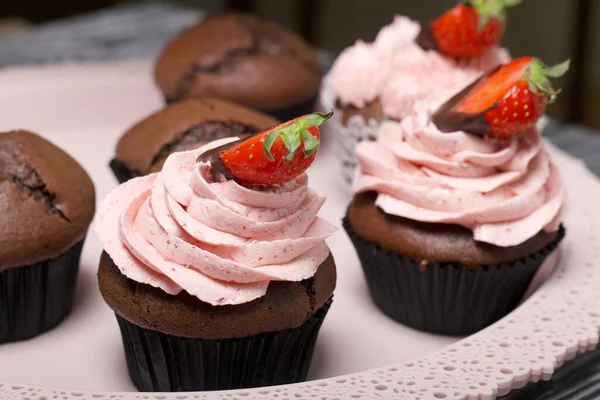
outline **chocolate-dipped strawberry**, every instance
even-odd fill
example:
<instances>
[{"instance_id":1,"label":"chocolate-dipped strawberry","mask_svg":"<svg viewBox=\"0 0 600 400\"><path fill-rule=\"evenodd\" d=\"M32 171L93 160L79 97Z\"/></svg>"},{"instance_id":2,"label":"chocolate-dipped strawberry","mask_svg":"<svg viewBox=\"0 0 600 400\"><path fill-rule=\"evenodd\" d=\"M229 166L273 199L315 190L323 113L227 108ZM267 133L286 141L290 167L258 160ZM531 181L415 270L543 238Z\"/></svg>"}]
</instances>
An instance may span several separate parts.
<instances>
[{"instance_id":1,"label":"chocolate-dipped strawberry","mask_svg":"<svg viewBox=\"0 0 600 400\"><path fill-rule=\"evenodd\" d=\"M487 136L501 138L510 138L522 134L533 127L545 111L547 104L554 101L559 91L553 88L550 78L560 77L569 69L569 60L549 68L541 60L531 57L521 57L486 74L441 106L432 117L434 124L443 132L463 131L482 136Z\"/></svg>"},{"instance_id":2,"label":"chocolate-dipped strawberry","mask_svg":"<svg viewBox=\"0 0 600 400\"><path fill-rule=\"evenodd\" d=\"M445 13L437 19L427 24L422 25L421 31L416 40L421 47L426 50L435 50L448 56L461 57L474 57L481 54L491 47L499 43L504 33L506 16L505 8L519 4L522 0L462 0L460 4Z\"/></svg>"},{"instance_id":3,"label":"chocolate-dipped strawberry","mask_svg":"<svg viewBox=\"0 0 600 400\"><path fill-rule=\"evenodd\" d=\"M199 161L211 161L213 180L220 181L227 179L233 179L243 185L274 185L291 181L305 171L312 163L317 155L320 143L320 132L318 127L333 115L332 111L327 114L317 113L308 114L258 133L245 140L233 142L215 149L200 156Z\"/></svg>"}]
</instances>

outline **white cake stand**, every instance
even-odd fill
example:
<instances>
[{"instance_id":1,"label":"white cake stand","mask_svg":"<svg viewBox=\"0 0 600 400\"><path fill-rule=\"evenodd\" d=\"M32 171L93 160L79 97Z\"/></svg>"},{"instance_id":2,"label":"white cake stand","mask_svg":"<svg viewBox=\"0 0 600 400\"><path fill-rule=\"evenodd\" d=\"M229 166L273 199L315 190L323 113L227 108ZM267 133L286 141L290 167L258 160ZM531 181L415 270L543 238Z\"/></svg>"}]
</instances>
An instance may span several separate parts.
<instances>
[{"instance_id":1,"label":"white cake stand","mask_svg":"<svg viewBox=\"0 0 600 400\"><path fill-rule=\"evenodd\" d=\"M418 332L391 321L377 309L370 299L357 257L347 236L341 229L329 242L338 267L339 280L334 303L319 336L309 381L302 384L227 392L156 394L136 393L127 375L119 331L112 312L101 299L95 277L101 246L91 232L84 249L75 309L72 314L56 329L28 341L0 345L0 388L0 399L93 399L98 398L151 399L285 399L352 399L491 399L533 381L548 379L563 362L597 345L600 323L600 247L598 201L600 197L600 182L578 161L550 147L563 176L569 196L565 217L568 234L562 245L557 271L529 299L510 315L482 332L467 338L444 337ZM129 125L161 106L161 97L151 82L151 66L145 62L120 64L65 66L0 71L0 131L23 128L37 132L68 151L86 168L95 182L98 199L102 199L116 183L108 167L117 139ZM326 141L318 162L310 171L311 185L329 198L320 215L339 226L345 211L348 199L336 159L330 151L331 141ZM543 275L549 275L554 258L545 266ZM535 286L545 279L538 275Z\"/></svg>"}]
</instances>

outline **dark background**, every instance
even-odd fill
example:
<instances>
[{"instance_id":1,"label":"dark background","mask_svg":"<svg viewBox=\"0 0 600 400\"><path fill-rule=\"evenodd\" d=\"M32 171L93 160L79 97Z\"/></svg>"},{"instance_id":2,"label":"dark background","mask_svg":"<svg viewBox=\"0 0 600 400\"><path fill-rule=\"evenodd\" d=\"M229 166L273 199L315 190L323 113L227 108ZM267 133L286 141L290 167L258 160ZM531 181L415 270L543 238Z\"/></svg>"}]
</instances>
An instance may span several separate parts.
<instances>
[{"instance_id":1,"label":"dark background","mask_svg":"<svg viewBox=\"0 0 600 400\"><path fill-rule=\"evenodd\" d=\"M509 26L503 43L514 56L532 55L540 57L550 65L571 57L572 67L568 75L556 84L564 90L557 102L548 109L549 114L566 122L578 122L600 129L600 42L600 0L524 0L522 5L509 11ZM171 0L184 7L198 8L214 12L230 9L246 10L280 22L299 33L316 46L337 53L358 39L372 40L381 27L391 22L394 14L403 14L419 20L430 19L456 4L455 0ZM0 36L2 21L8 20L28 29L38 24L132 1L118 0L0 0Z\"/></svg>"}]
</instances>

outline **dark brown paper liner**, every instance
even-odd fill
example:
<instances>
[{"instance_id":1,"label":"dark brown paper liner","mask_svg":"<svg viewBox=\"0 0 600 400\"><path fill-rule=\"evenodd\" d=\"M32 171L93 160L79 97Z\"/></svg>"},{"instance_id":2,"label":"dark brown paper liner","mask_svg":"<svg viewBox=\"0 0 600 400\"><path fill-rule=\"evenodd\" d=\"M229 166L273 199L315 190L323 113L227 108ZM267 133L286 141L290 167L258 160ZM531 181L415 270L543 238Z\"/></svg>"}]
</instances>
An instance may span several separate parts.
<instances>
[{"instance_id":1,"label":"dark brown paper liner","mask_svg":"<svg viewBox=\"0 0 600 400\"><path fill-rule=\"evenodd\" d=\"M565 235L565 228L561 227L555 240L538 252L515 262L469 268L463 264L441 263L430 263L423 269L419 267L419 262L398 253L390 252L359 237L345 218L344 227L351 239L358 253L371 295L377 306L385 313L396 321L419 330L440 334L455 335L465 335L474 333L492 324L512 311L521 301L531 280L548 255L556 248Z\"/></svg>"},{"instance_id":2,"label":"dark brown paper liner","mask_svg":"<svg viewBox=\"0 0 600 400\"><path fill-rule=\"evenodd\" d=\"M83 242L82 240L58 257L27 266L10 268L0 273L0 343L17 341L27 339L46 331L58 325L71 311L79 267L79 263Z\"/></svg>"},{"instance_id":3,"label":"dark brown paper liner","mask_svg":"<svg viewBox=\"0 0 600 400\"><path fill-rule=\"evenodd\" d=\"M166 392L223 390L269 386L301 382L306 379L319 330L332 302L332 297L298 328L266 333L242 338L216 340L181 338L142 328L116 315L122 335L128 369L131 379L139 391L150 392Z\"/></svg>"},{"instance_id":4,"label":"dark brown paper liner","mask_svg":"<svg viewBox=\"0 0 600 400\"><path fill-rule=\"evenodd\" d=\"M117 179L120 183L124 183L138 175L134 175L124 163L116 159L112 159L109 164L110 168Z\"/></svg>"},{"instance_id":5,"label":"dark brown paper liner","mask_svg":"<svg viewBox=\"0 0 600 400\"><path fill-rule=\"evenodd\" d=\"M316 102L317 97L316 95L307 100L303 102L279 109L269 110L255 108L259 111L270 115L276 118L282 122L288 121L296 118L305 114L312 113L314 109ZM165 103L170 104L175 103L181 100L176 100L165 97Z\"/></svg>"}]
</instances>

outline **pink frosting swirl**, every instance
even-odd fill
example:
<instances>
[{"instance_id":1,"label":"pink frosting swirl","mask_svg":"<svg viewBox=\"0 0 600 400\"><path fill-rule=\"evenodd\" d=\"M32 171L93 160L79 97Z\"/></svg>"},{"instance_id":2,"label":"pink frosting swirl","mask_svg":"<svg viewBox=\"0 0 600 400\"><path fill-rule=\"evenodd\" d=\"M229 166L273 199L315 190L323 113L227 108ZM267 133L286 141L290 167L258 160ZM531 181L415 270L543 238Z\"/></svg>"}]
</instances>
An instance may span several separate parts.
<instances>
[{"instance_id":1,"label":"pink frosting swirl","mask_svg":"<svg viewBox=\"0 0 600 400\"><path fill-rule=\"evenodd\" d=\"M446 88L453 88L456 92L471 82L469 71L457 68L456 64L440 54L433 51L424 52L418 45L411 45L406 47L393 58L393 71L379 94L383 111L385 115L397 120L401 120L414 112L415 103L424 100L431 92Z\"/></svg>"},{"instance_id":2,"label":"pink frosting swirl","mask_svg":"<svg viewBox=\"0 0 600 400\"><path fill-rule=\"evenodd\" d=\"M355 193L375 191L379 193L376 204L386 213L424 222L459 224L471 229L476 240L504 247L519 245L543 230L556 231L559 226L564 195L563 187L557 170L543 146L539 132L533 130L512 141L484 139L464 132L441 133L429 118L443 99L439 99L420 103L415 113L399 123L390 121L382 123L377 142L361 142L356 149L359 164L354 185Z\"/></svg>"},{"instance_id":3,"label":"pink frosting swirl","mask_svg":"<svg viewBox=\"0 0 600 400\"><path fill-rule=\"evenodd\" d=\"M498 47L491 49L481 56L468 59L457 59L444 56L434 51L425 51L414 41L420 30L420 25L406 17L396 16L392 24L382 28L374 43L370 44L359 41L353 46L343 51L336 61L329 76L329 83L336 96L343 104L363 107L376 99L380 99L385 116L400 120L409 115L417 102L426 98L431 91L449 88L459 88L457 83L475 79L484 72L510 61L510 56L506 50Z\"/></svg>"},{"instance_id":4,"label":"pink frosting swirl","mask_svg":"<svg viewBox=\"0 0 600 400\"><path fill-rule=\"evenodd\" d=\"M197 156L212 148L233 140L229 138L213 142L196 150L176 153L169 157L160 173L134 179L118 187L109 194L99 208L95 224L95 229L105 249L123 274L132 280L157 287L170 294L178 294L182 289L204 302L214 305L233 305L251 301L264 295L270 281L300 281L312 277L319 266L330 254L324 240L334 232L336 228L316 216L325 200L308 187L308 179L305 173L291 182L269 190L251 190L232 181L220 183L212 182L209 163L196 163Z\"/></svg>"},{"instance_id":5,"label":"pink frosting swirl","mask_svg":"<svg viewBox=\"0 0 600 400\"><path fill-rule=\"evenodd\" d=\"M420 31L420 24L404 16L395 16L392 23L382 28L381 29L376 37L374 44L375 46L380 52L390 54L392 55L402 51L406 48L414 45L418 47L415 42L415 40Z\"/></svg>"},{"instance_id":6,"label":"pink frosting swirl","mask_svg":"<svg viewBox=\"0 0 600 400\"><path fill-rule=\"evenodd\" d=\"M365 43L359 40L355 45L344 50L340 55L334 64L330 76L330 82L337 96L342 103L347 104L351 104L357 107L363 107L377 98L384 86L391 70L391 58L385 53L380 52L371 44Z\"/></svg>"}]
</instances>

